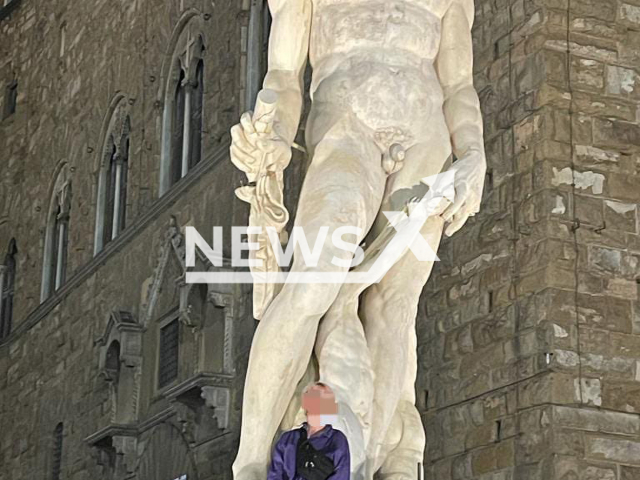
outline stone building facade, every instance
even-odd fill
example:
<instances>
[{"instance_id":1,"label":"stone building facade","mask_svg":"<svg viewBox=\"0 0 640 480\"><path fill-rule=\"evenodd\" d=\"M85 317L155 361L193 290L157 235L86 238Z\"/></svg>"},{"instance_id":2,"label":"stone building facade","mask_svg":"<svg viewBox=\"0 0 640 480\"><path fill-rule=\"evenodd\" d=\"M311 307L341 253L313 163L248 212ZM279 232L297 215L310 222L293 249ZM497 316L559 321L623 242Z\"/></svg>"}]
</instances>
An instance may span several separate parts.
<instances>
[{"instance_id":1,"label":"stone building facade","mask_svg":"<svg viewBox=\"0 0 640 480\"><path fill-rule=\"evenodd\" d=\"M111 2L10 0L0 11L0 110L2 117L0 128L0 265L9 253L15 259L12 318L0 341L0 478L156 478L181 479L229 478L237 436L244 368L255 323L251 315L249 289L192 287L184 284L183 226L192 225L203 231L247 223L247 208L233 196L243 177L228 160L229 128L237 121L263 68L263 26L267 19L260 3L198 0Z\"/></svg>"},{"instance_id":2,"label":"stone building facade","mask_svg":"<svg viewBox=\"0 0 640 480\"><path fill-rule=\"evenodd\" d=\"M640 480L640 242L638 216L640 197L640 3L636 0L477 0L474 30L475 83L481 97L489 172L482 212L455 237L444 242L435 274L424 292L419 334L421 371L417 387L429 442L426 460L428 479L530 480L535 479L589 480L593 479Z\"/></svg>"},{"instance_id":3,"label":"stone building facade","mask_svg":"<svg viewBox=\"0 0 640 480\"><path fill-rule=\"evenodd\" d=\"M195 226L201 231L247 224L247 207L232 195L243 179L228 161L229 128L250 105L264 70L264 42L268 16L261 0L153 0L125 2L94 0L4 0L0 13L0 245L2 306L0 337L0 478L187 480L228 478L237 443L244 371L255 322L251 316L250 289L240 286L192 286L184 284L184 226ZM420 370L417 391L428 439L424 476L433 480L640 479L640 332L639 279L640 125L640 2L636 0L477 0L474 33L476 84L482 102L489 169L483 212L440 249L441 261L424 293L418 321ZM306 159L297 152L287 175L287 203L294 209ZM214 268L198 257L199 268Z\"/></svg>"}]
</instances>

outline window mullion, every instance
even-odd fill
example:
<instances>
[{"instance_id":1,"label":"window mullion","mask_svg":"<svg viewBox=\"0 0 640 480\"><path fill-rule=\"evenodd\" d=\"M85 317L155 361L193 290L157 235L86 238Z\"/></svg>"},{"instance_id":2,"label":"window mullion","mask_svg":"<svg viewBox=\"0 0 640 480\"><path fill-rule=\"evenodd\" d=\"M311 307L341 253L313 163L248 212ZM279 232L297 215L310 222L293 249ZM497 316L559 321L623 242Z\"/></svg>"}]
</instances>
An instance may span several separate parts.
<instances>
[{"instance_id":1,"label":"window mullion","mask_svg":"<svg viewBox=\"0 0 640 480\"><path fill-rule=\"evenodd\" d=\"M191 82L186 78L184 86L185 90L184 117L183 132L183 141L182 160L181 179L187 174L189 167L190 146L191 120L191 103L192 89L190 84Z\"/></svg>"},{"instance_id":2,"label":"window mullion","mask_svg":"<svg viewBox=\"0 0 640 480\"><path fill-rule=\"evenodd\" d=\"M57 253L57 257L55 275L55 279L54 290L59 289L63 282L64 268L63 264L64 262L64 252L65 244L66 228L67 226L65 221L60 221L57 225L59 230L55 233L58 235Z\"/></svg>"}]
</instances>

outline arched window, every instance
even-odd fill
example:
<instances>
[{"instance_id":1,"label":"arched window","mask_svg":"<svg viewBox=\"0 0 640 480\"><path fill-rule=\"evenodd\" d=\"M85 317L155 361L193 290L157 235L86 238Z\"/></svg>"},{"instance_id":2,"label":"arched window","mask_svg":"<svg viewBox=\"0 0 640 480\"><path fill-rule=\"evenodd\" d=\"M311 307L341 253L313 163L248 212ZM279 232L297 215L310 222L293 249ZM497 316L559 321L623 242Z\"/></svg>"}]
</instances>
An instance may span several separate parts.
<instances>
[{"instance_id":1,"label":"arched window","mask_svg":"<svg viewBox=\"0 0 640 480\"><path fill-rule=\"evenodd\" d=\"M42 302L63 285L66 278L69 220L71 204L71 184L67 165L64 164L57 176L52 193L51 201L49 205L45 238L45 244L41 298Z\"/></svg>"},{"instance_id":2,"label":"arched window","mask_svg":"<svg viewBox=\"0 0 640 480\"><path fill-rule=\"evenodd\" d=\"M0 340L6 338L9 334L11 330L12 322L14 298L16 269L16 259L17 249L15 239L12 239L9 244L9 248L4 260L4 264L0 266Z\"/></svg>"},{"instance_id":3,"label":"arched window","mask_svg":"<svg viewBox=\"0 0 640 480\"><path fill-rule=\"evenodd\" d=\"M51 463L51 480L59 480L62 466L63 444L63 436L64 430L62 421L56 425L53 434L52 456Z\"/></svg>"},{"instance_id":4,"label":"arched window","mask_svg":"<svg viewBox=\"0 0 640 480\"><path fill-rule=\"evenodd\" d=\"M177 39L176 47L170 60L171 65L166 86L163 121L163 138L161 156L160 195L164 193L188 173L202 158L203 107L204 101L204 41L200 28L199 17L195 17L185 25Z\"/></svg>"},{"instance_id":5,"label":"arched window","mask_svg":"<svg viewBox=\"0 0 640 480\"><path fill-rule=\"evenodd\" d=\"M127 189L130 142L130 119L128 111L128 103L124 95L119 95L114 102L115 106L104 135L105 140L101 156L98 185L98 192L96 216L96 228L94 244L95 253L100 252L108 242L114 239L124 230L126 223Z\"/></svg>"}]
</instances>

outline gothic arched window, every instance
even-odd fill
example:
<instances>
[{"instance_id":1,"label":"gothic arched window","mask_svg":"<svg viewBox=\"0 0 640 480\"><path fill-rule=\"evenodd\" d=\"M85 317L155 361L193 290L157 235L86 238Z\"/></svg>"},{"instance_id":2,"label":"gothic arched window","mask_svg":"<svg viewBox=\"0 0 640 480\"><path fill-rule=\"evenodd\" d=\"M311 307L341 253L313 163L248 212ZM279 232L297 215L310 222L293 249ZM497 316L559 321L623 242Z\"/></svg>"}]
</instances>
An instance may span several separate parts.
<instances>
[{"instance_id":1,"label":"gothic arched window","mask_svg":"<svg viewBox=\"0 0 640 480\"><path fill-rule=\"evenodd\" d=\"M126 223L127 189L130 142L130 118L128 112L128 103L122 94L116 100L114 108L104 136L105 140L101 156L98 184L98 190L95 239L94 246L95 253L100 252L108 242L114 239L124 230Z\"/></svg>"},{"instance_id":2,"label":"gothic arched window","mask_svg":"<svg viewBox=\"0 0 640 480\"><path fill-rule=\"evenodd\" d=\"M41 298L42 302L63 285L66 278L69 220L71 204L71 184L67 165L64 164L57 175L52 194L48 212L45 239L45 244Z\"/></svg>"},{"instance_id":3,"label":"gothic arched window","mask_svg":"<svg viewBox=\"0 0 640 480\"><path fill-rule=\"evenodd\" d=\"M16 257L17 251L15 239L12 239L9 244L9 248L4 260L4 264L0 266L0 340L5 338L10 334L12 323L15 287L16 265Z\"/></svg>"},{"instance_id":4,"label":"gothic arched window","mask_svg":"<svg viewBox=\"0 0 640 480\"><path fill-rule=\"evenodd\" d=\"M199 163L202 157L203 110L204 96L204 40L199 28L198 17L194 18L186 24L177 38L176 46L171 59L171 65L166 86L163 121L163 138L161 156L160 195L164 194L167 190L187 174L189 170Z\"/></svg>"}]
</instances>

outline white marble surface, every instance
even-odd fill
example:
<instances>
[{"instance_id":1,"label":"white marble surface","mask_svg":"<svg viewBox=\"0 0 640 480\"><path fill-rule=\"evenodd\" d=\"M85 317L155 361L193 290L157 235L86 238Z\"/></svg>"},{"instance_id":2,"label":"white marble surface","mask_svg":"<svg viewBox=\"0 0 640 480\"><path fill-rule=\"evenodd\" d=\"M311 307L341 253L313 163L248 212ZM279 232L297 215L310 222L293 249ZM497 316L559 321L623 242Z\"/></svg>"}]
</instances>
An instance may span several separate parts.
<instances>
[{"instance_id":1,"label":"white marble surface","mask_svg":"<svg viewBox=\"0 0 640 480\"><path fill-rule=\"evenodd\" d=\"M383 211L402 211L412 199L427 191L421 179L449 168L455 170L455 202L443 202L421 229L422 237L436 250L443 232L451 236L479 209L486 169L479 102L472 81L472 49L470 32L474 11L472 0L269 0L273 20L269 48L269 69L263 85L266 91L256 113L247 112L232 132L231 160L262 188L244 188L238 195L252 205L251 225L277 224L281 231L288 218L282 200L282 175L289 162L302 107L302 76L308 59L314 68L311 89L313 103L306 129L306 147L311 159L294 222L311 238L325 225L330 234L344 225L360 227L362 234L342 237L357 244L366 236L370 244L389 227ZM383 478L416 478L426 442L415 403L414 384L417 369L415 323L419 295L431 272L432 262L418 262L410 251L405 253L379 283L351 284L285 284L281 290L257 286L256 316L262 318L252 345L244 395L241 441L233 472L236 480L264 480L272 443L280 425L293 426L300 382L317 375L334 389L341 408L343 428L350 441L353 478L371 478L376 471ZM295 254L292 272L347 272L330 261L334 256L348 260L350 256L327 241L317 266L307 266ZM264 203L280 208L275 216L264 215ZM314 349L319 368L308 365ZM451 166L452 152L458 160Z\"/></svg>"}]
</instances>

